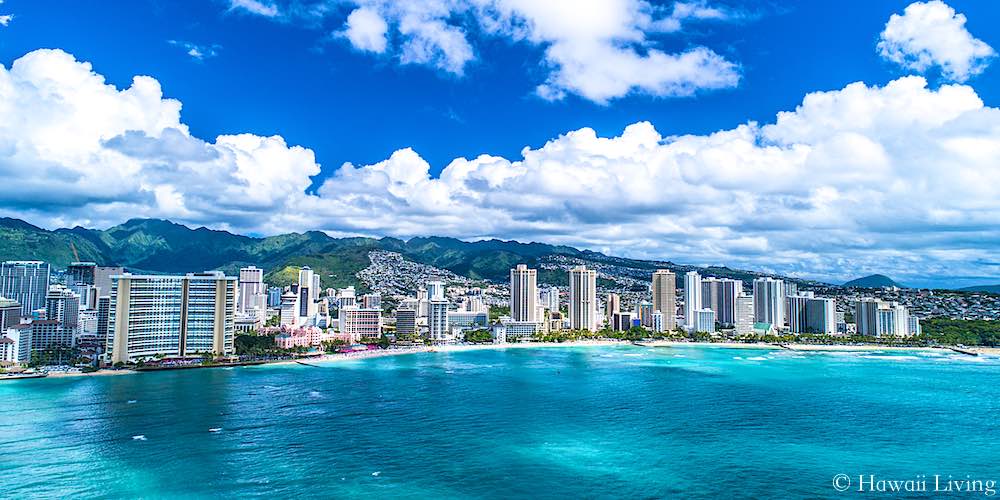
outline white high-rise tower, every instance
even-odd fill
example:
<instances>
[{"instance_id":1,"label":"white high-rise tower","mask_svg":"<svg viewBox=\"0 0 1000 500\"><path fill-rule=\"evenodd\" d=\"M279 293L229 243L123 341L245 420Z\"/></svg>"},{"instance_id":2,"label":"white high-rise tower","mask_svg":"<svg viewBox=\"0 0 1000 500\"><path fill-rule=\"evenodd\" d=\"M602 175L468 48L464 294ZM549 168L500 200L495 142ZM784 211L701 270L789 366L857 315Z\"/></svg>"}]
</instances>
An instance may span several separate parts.
<instances>
[{"instance_id":1,"label":"white high-rise tower","mask_svg":"<svg viewBox=\"0 0 1000 500\"><path fill-rule=\"evenodd\" d=\"M587 269L582 265L569 270L569 310L570 328L582 330L597 331L596 271Z\"/></svg>"},{"instance_id":2,"label":"white high-rise tower","mask_svg":"<svg viewBox=\"0 0 1000 500\"><path fill-rule=\"evenodd\" d=\"M536 279L538 272L534 269L529 269L525 264L519 264L510 271L510 314L513 321L524 322L538 322L537 312L538 308L537 298L538 296Z\"/></svg>"},{"instance_id":3,"label":"white high-rise tower","mask_svg":"<svg viewBox=\"0 0 1000 500\"><path fill-rule=\"evenodd\" d=\"M702 307L702 294L701 277L696 271L688 271L685 276L684 297L684 313L685 325L689 330L693 330L696 325L696 314Z\"/></svg>"}]
</instances>

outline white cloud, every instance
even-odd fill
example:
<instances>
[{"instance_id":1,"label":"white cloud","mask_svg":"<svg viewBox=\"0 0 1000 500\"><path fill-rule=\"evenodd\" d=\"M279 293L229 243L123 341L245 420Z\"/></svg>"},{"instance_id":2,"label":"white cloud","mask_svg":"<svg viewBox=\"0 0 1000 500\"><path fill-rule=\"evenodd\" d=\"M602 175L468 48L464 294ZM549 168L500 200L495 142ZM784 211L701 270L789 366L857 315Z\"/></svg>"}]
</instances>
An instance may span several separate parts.
<instances>
[{"instance_id":1,"label":"white cloud","mask_svg":"<svg viewBox=\"0 0 1000 500\"><path fill-rule=\"evenodd\" d=\"M12 15L8 14L6 15L0 15L0 26L7 27L13 19L15 17Z\"/></svg>"},{"instance_id":2,"label":"white cloud","mask_svg":"<svg viewBox=\"0 0 1000 500\"><path fill-rule=\"evenodd\" d=\"M542 66L548 70L548 76L538 85L537 94L546 99L560 99L571 93L602 104L635 92L658 96L687 96L700 90L735 87L740 79L738 66L705 46L674 53L663 51L651 36L681 31L682 23L702 20L729 20L739 17L731 11L699 2L678 2L669 11L644 0L476 0L469 2L452 0L344 0L354 6L340 33L358 50L380 53L391 51L398 56L401 63L429 65L459 76L464 74L466 66L476 60L476 53L468 34L474 31L543 48ZM387 37L390 29L399 35L399 47L390 47Z\"/></svg>"},{"instance_id":3,"label":"white cloud","mask_svg":"<svg viewBox=\"0 0 1000 500\"><path fill-rule=\"evenodd\" d=\"M217 56L218 52L221 48L219 45L203 45L195 44L190 42L174 40L168 40L169 44L183 48L187 55L199 61Z\"/></svg>"},{"instance_id":4,"label":"white cloud","mask_svg":"<svg viewBox=\"0 0 1000 500\"><path fill-rule=\"evenodd\" d=\"M943 76L951 80L961 82L982 72L996 54L992 47L972 35L965 27L967 18L940 0L934 0L927 2L915 2L906 7L902 15L893 13L881 34L878 49L881 56L906 68L923 72L934 66L939 66Z\"/></svg>"},{"instance_id":5,"label":"white cloud","mask_svg":"<svg viewBox=\"0 0 1000 500\"><path fill-rule=\"evenodd\" d=\"M779 113L773 124L746 123L710 134L663 137L649 122L631 124L618 137L601 137L589 128L568 132L535 149L525 148L518 159L486 155L452 160L439 174L413 149L402 149L372 166L345 164L329 172L315 193L307 192L320 169L312 152L275 136L229 135L206 141L192 136L180 117L180 102L164 98L157 80L137 76L128 89L116 90L86 64L61 51L38 50L19 59L0 71L0 175L17 189L0 190L0 213L47 226L106 226L134 216L168 217L183 222L264 234L319 228L337 235L496 237L562 243L633 256L764 269L835 281L879 271L908 283L926 276L999 276L994 257L1000 237L1000 203L995 186L1000 174L1000 109L985 106L972 87L957 84L931 89L922 77L903 77L880 88L856 82L840 90L810 93L794 111Z\"/></svg>"},{"instance_id":6,"label":"white cloud","mask_svg":"<svg viewBox=\"0 0 1000 500\"><path fill-rule=\"evenodd\" d=\"M382 53L386 51L388 24L375 10L368 8L360 8L355 10L348 16L345 29L342 34L350 41L351 45L360 50L378 53Z\"/></svg>"},{"instance_id":7,"label":"white cloud","mask_svg":"<svg viewBox=\"0 0 1000 500\"><path fill-rule=\"evenodd\" d=\"M279 15L279 11L276 5L269 1L255 0L230 0L230 10L243 10L253 14L269 17L276 17Z\"/></svg>"}]
</instances>

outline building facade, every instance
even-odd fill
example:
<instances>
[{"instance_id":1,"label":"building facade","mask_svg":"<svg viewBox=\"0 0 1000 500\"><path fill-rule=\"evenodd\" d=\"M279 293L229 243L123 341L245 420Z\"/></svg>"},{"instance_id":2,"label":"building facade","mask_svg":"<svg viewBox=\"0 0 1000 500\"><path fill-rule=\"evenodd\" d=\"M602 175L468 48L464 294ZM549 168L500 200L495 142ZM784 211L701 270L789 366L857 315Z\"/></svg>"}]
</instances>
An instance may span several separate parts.
<instances>
[{"instance_id":1,"label":"building facade","mask_svg":"<svg viewBox=\"0 0 1000 500\"><path fill-rule=\"evenodd\" d=\"M582 266L577 266L569 271L569 309L570 329L597 331L597 313L596 286L597 273L593 270L589 270Z\"/></svg>"},{"instance_id":2,"label":"building facade","mask_svg":"<svg viewBox=\"0 0 1000 500\"><path fill-rule=\"evenodd\" d=\"M45 304L45 299L48 292L50 277L50 265L40 261L9 261L0 263L0 297L16 301L21 305L20 316L30 316L33 311L43 308Z\"/></svg>"},{"instance_id":3,"label":"building facade","mask_svg":"<svg viewBox=\"0 0 1000 500\"><path fill-rule=\"evenodd\" d=\"M684 299L684 318L687 329L694 330L696 325L697 315L697 311L702 309L702 302L701 277L696 271L690 271L685 274Z\"/></svg>"},{"instance_id":4,"label":"building facade","mask_svg":"<svg viewBox=\"0 0 1000 500\"><path fill-rule=\"evenodd\" d=\"M665 269L658 269L652 275L651 291L654 311L659 311L663 313L664 317L664 323L663 328L666 330L673 330L676 326L675 321L677 309L676 284L676 277L674 273Z\"/></svg>"},{"instance_id":5,"label":"building facade","mask_svg":"<svg viewBox=\"0 0 1000 500\"><path fill-rule=\"evenodd\" d=\"M541 318L537 317L538 311L537 270L528 268L523 264L518 264L515 268L510 270L510 316L512 320L526 322L538 322Z\"/></svg>"},{"instance_id":6,"label":"building facade","mask_svg":"<svg viewBox=\"0 0 1000 500\"><path fill-rule=\"evenodd\" d=\"M784 284L783 280L768 278L756 278L753 283L754 314L756 323L769 323L777 329L785 324L785 317L784 308L786 295L784 289Z\"/></svg>"},{"instance_id":7,"label":"building facade","mask_svg":"<svg viewBox=\"0 0 1000 500\"><path fill-rule=\"evenodd\" d=\"M189 273L183 276L139 275L124 274L113 278L110 299L111 308L109 313L106 360L111 363L128 362L147 357L162 356L190 357L208 353L220 356L234 354L234 349L237 279L219 272Z\"/></svg>"}]
</instances>

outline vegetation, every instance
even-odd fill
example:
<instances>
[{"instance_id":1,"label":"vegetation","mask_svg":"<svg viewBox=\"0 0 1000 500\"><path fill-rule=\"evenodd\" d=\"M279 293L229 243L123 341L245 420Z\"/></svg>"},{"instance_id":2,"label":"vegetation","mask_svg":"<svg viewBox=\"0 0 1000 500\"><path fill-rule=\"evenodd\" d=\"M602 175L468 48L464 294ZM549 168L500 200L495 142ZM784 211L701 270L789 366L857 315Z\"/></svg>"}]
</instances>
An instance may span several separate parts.
<instances>
[{"instance_id":1,"label":"vegetation","mask_svg":"<svg viewBox=\"0 0 1000 500\"><path fill-rule=\"evenodd\" d=\"M274 353L280 350L276 346L275 339L275 335L260 335L240 334L235 337L234 342L236 354L242 356L257 356Z\"/></svg>"},{"instance_id":2,"label":"vegetation","mask_svg":"<svg viewBox=\"0 0 1000 500\"><path fill-rule=\"evenodd\" d=\"M61 365L74 365L80 363L82 360L79 349L71 347L59 346L37 351L32 351L29 363L30 367Z\"/></svg>"},{"instance_id":3,"label":"vegetation","mask_svg":"<svg viewBox=\"0 0 1000 500\"><path fill-rule=\"evenodd\" d=\"M1000 322L996 321L976 320L963 320L943 318L929 318L921 321L922 333L922 338L949 345L961 344L973 346L986 346L995 347L1000 345Z\"/></svg>"},{"instance_id":4,"label":"vegetation","mask_svg":"<svg viewBox=\"0 0 1000 500\"><path fill-rule=\"evenodd\" d=\"M491 343L493 339L491 332L487 329L478 329L465 332L465 341L473 343Z\"/></svg>"},{"instance_id":5,"label":"vegetation","mask_svg":"<svg viewBox=\"0 0 1000 500\"><path fill-rule=\"evenodd\" d=\"M491 306L489 310L489 315L491 323L492 322L498 321L501 316L510 316L510 306Z\"/></svg>"},{"instance_id":6,"label":"vegetation","mask_svg":"<svg viewBox=\"0 0 1000 500\"><path fill-rule=\"evenodd\" d=\"M338 352L342 348L347 346L347 341L340 339L335 339L331 340L322 342L322 347L325 352L329 353L333 353Z\"/></svg>"}]
</instances>

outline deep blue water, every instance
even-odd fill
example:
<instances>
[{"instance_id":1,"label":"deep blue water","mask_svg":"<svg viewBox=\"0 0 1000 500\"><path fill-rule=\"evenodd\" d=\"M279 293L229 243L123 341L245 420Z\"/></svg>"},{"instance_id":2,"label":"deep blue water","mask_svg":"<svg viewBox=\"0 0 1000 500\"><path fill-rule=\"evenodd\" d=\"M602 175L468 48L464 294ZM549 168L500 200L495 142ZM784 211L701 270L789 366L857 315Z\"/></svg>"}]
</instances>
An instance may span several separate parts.
<instances>
[{"instance_id":1,"label":"deep blue water","mask_svg":"<svg viewBox=\"0 0 1000 500\"><path fill-rule=\"evenodd\" d=\"M986 480L1000 480L1000 359L933 353L802 353L698 347L654 348L625 346L529 349L422 354L327 364L321 367L273 366L0 382L0 497L273 497L478 498L650 498L659 497L742 498L859 497L856 488L838 494L830 480L839 473L900 480L935 474Z\"/></svg>"}]
</instances>

